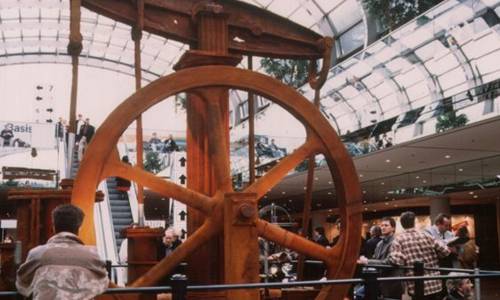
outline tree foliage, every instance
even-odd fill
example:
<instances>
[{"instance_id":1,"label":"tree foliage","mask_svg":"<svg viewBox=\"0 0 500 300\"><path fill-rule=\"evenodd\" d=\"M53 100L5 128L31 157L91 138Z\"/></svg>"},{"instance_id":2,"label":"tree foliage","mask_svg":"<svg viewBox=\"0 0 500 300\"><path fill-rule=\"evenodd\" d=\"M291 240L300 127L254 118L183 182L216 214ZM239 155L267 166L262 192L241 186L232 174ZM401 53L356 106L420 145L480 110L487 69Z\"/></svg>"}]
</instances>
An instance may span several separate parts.
<instances>
[{"instance_id":1,"label":"tree foliage","mask_svg":"<svg viewBox=\"0 0 500 300\"><path fill-rule=\"evenodd\" d=\"M309 61L305 60L279 59L266 58L261 59L261 64L264 69L266 73L272 76L286 84L295 88L298 88L306 83L308 75Z\"/></svg>"},{"instance_id":2,"label":"tree foliage","mask_svg":"<svg viewBox=\"0 0 500 300\"><path fill-rule=\"evenodd\" d=\"M467 116L465 114L461 114L457 116L455 111L451 110L442 114L437 117L436 130L437 133L443 132L447 130L464 126L467 124L468 120Z\"/></svg>"},{"instance_id":3,"label":"tree foliage","mask_svg":"<svg viewBox=\"0 0 500 300\"><path fill-rule=\"evenodd\" d=\"M363 0L364 6L370 15L376 18L385 29L391 31L414 18L434 6L443 0Z\"/></svg>"},{"instance_id":4,"label":"tree foliage","mask_svg":"<svg viewBox=\"0 0 500 300\"><path fill-rule=\"evenodd\" d=\"M144 165L144 169L155 174L162 170L162 162L159 156L159 153L155 151L148 151L146 154Z\"/></svg>"}]
</instances>

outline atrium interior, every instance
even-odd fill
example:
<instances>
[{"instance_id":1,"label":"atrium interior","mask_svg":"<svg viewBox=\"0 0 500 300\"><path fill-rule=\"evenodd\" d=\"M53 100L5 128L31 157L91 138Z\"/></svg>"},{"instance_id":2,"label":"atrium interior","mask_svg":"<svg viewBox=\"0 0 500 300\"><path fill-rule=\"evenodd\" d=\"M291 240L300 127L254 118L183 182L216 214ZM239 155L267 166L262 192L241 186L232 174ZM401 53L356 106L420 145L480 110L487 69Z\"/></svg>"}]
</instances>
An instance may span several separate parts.
<instances>
[{"instance_id":1,"label":"atrium interior","mask_svg":"<svg viewBox=\"0 0 500 300\"><path fill-rule=\"evenodd\" d=\"M397 221L396 235L405 232L399 221L402 212L414 211L417 230L429 228L439 214L449 215L451 234L464 227L477 247L476 267L482 270L500 270L500 25L500 0L389 1L367 0L218 0L211 1L137 0L1 0L0 5L0 90L2 95L0 115L0 221L0 291L15 291L15 269L9 268L9 256L17 267L25 260L29 250L47 241L53 233L50 213L58 204L73 203L86 214L79 234L84 244L95 245L100 258L109 262L111 282L134 287L166 285L158 279L173 272L187 275L188 284L258 283L359 278L358 251L370 237L370 229L390 217ZM186 299L258 299L313 299L356 299L356 289L343 284L333 292L319 286L299 291L282 289L277 297L267 290L243 295L239 289L224 294L194 293ZM165 231L174 232L184 246L174 251L170 259L155 255ZM499 277L482 279L474 299L500 299ZM314 230L322 227L328 250L316 249ZM257 260L261 256L255 279L249 275L247 257ZM274 254L296 252L289 269ZM142 254L127 262L127 251ZM278 265L282 279L268 269ZM409 289L399 299L412 299ZM122 179L130 184L121 190Z\"/></svg>"}]
</instances>

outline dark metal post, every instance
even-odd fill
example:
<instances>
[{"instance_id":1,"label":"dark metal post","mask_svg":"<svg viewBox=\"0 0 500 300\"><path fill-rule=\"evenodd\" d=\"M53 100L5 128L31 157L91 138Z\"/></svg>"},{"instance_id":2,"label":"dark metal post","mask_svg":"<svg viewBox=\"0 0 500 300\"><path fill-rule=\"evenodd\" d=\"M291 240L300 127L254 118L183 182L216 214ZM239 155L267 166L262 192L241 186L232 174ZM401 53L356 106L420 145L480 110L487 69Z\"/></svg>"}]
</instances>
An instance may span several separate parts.
<instances>
[{"instance_id":1,"label":"dark metal post","mask_svg":"<svg viewBox=\"0 0 500 300\"><path fill-rule=\"evenodd\" d=\"M362 271L362 276L364 280L365 284L365 298L363 299L370 300L378 300L379 290L377 278L379 276L379 272L376 268L365 267Z\"/></svg>"},{"instance_id":2,"label":"dark metal post","mask_svg":"<svg viewBox=\"0 0 500 300\"><path fill-rule=\"evenodd\" d=\"M415 298L416 300L420 300L424 298L424 280L415 280ZM417 276L424 276L424 263L420 261L416 261L414 264L414 275Z\"/></svg>"},{"instance_id":3,"label":"dark metal post","mask_svg":"<svg viewBox=\"0 0 500 300\"><path fill-rule=\"evenodd\" d=\"M111 281L112 280L111 271L112 266L112 262L110 260L106 260L105 263L105 267L107 271L108 275L108 277Z\"/></svg>"},{"instance_id":4,"label":"dark metal post","mask_svg":"<svg viewBox=\"0 0 500 300\"><path fill-rule=\"evenodd\" d=\"M184 276L173 276L171 280L172 292L172 300L185 300L187 295L187 278Z\"/></svg>"}]
</instances>

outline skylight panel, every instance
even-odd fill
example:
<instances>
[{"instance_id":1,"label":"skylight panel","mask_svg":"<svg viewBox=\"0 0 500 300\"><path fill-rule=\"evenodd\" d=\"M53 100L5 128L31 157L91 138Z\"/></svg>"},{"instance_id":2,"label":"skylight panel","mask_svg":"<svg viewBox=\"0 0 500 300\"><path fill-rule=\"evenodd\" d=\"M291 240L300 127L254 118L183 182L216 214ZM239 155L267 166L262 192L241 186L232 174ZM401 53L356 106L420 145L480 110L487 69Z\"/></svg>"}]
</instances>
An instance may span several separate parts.
<instances>
[{"instance_id":1,"label":"skylight panel","mask_svg":"<svg viewBox=\"0 0 500 300\"><path fill-rule=\"evenodd\" d=\"M270 11L274 13L284 17L288 17L291 13L297 9L299 5L298 1L291 1L275 0L266 8Z\"/></svg>"},{"instance_id":2,"label":"skylight panel","mask_svg":"<svg viewBox=\"0 0 500 300\"><path fill-rule=\"evenodd\" d=\"M311 12L304 7L300 7L290 16L290 20L304 27L308 28L312 26L316 21L317 19L312 16Z\"/></svg>"},{"instance_id":3,"label":"skylight panel","mask_svg":"<svg viewBox=\"0 0 500 300\"><path fill-rule=\"evenodd\" d=\"M361 8L356 0L347 0L337 7L331 11L328 15L328 17L336 30L337 34L344 32L362 19L361 12Z\"/></svg>"},{"instance_id":4,"label":"skylight panel","mask_svg":"<svg viewBox=\"0 0 500 300\"><path fill-rule=\"evenodd\" d=\"M406 90L406 92L411 102L429 95L429 89L425 81L422 81L418 82L412 86L408 87Z\"/></svg>"},{"instance_id":5,"label":"skylight panel","mask_svg":"<svg viewBox=\"0 0 500 300\"><path fill-rule=\"evenodd\" d=\"M323 12L327 13L331 11L333 8L337 6L341 3L345 1L346 0L315 0L315 1Z\"/></svg>"},{"instance_id":6,"label":"skylight panel","mask_svg":"<svg viewBox=\"0 0 500 300\"><path fill-rule=\"evenodd\" d=\"M14 8L10 8L8 9L1 9L0 12L0 17L2 18L2 22L19 22L19 9Z\"/></svg>"}]
</instances>

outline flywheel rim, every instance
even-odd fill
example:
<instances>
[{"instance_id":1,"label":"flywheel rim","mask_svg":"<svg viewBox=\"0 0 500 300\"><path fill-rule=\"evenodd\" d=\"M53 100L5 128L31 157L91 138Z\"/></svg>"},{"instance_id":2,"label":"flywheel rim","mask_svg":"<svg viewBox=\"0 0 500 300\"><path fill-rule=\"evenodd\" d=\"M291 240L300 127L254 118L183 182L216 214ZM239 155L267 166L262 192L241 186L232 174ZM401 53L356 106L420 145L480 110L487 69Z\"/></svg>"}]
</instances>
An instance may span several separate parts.
<instances>
[{"instance_id":1,"label":"flywheel rim","mask_svg":"<svg viewBox=\"0 0 500 300\"><path fill-rule=\"evenodd\" d=\"M117 160L115 146L122 134L137 117L154 105L176 94L206 87L225 87L254 92L271 100L285 109L303 124L311 133L306 142L311 138L315 144L321 145L320 149L311 150L311 153L323 152L328 164L335 184L340 214L345 225L337 247L330 249L331 257L327 262L328 270L328 278L346 278L352 276L354 271L361 238L361 202L362 196L353 162L337 134L328 122L315 106L295 90L268 76L251 71L227 66L203 66L181 70L156 80L135 93L120 104L106 119L96 132L91 142L88 146L75 181L72 197L72 203L81 207L87 217L82 226L81 236L85 243L94 244L95 240L93 228L93 207L96 188L100 181L109 175L106 166ZM328 299L332 299L333 293L328 292Z\"/></svg>"}]
</instances>

